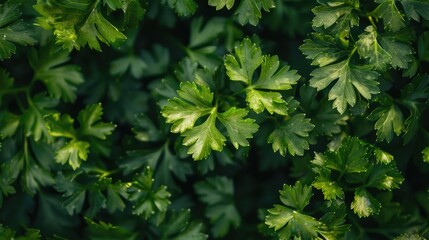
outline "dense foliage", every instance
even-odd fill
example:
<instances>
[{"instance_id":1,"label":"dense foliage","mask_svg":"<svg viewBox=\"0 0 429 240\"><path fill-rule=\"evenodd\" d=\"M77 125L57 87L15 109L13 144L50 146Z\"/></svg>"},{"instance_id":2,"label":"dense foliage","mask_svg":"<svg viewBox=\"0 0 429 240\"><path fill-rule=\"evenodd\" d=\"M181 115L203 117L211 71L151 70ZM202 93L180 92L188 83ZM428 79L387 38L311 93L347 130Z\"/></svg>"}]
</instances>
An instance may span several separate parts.
<instances>
[{"instance_id":1,"label":"dense foliage","mask_svg":"<svg viewBox=\"0 0 429 240\"><path fill-rule=\"evenodd\" d=\"M0 239L146 239L150 240L259 239L424 239L429 236L429 113L429 0L159 0L5 0L0 6Z\"/></svg>"}]
</instances>

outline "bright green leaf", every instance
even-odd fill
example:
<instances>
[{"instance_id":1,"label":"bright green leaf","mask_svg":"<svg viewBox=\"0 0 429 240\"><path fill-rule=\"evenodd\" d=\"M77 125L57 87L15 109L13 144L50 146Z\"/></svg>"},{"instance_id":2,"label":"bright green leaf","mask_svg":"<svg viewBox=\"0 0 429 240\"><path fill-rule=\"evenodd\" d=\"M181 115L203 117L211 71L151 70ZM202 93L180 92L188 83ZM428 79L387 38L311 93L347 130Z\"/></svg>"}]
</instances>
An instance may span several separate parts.
<instances>
[{"instance_id":1,"label":"bright green leaf","mask_svg":"<svg viewBox=\"0 0 429 240\"><path fill-rule=\"evenodd\" d=\"M247 86L251 84L255 70L261 65L263 61L262 52L260 48L256 44L252 43L250 39L246 38L240 44L240 45L235 47L235 53L237 58L230 54L226 55L225 62L226 72L230 79L234 81L243 81Z\"/></svg>"},{"instance_id":2,"label":"bright green leaf","mask_svg":"<svg viewBox=\"0 0 429 240\"><path fill-rule=\"evenodd\" d=\"M196 121L201 117L205 115L209 114L212 109L213 94L208 87L198 84L194 82L184 82L180 84L180 90L177 91L179 96L169 100L169 103L163 108L161 112L163 116L167 119L166 123L173 123L171 131L175 133L182 133L194 127Z\"/></svg>"},{"instance_id":3,"label":"bright green leaf","mask_svg":"<svg viewBox=\"0 0 429 240\"><path fill-rule=\"evenodd\" d=\"M216 10L219 10L225 7L225 5L228 10L232 8L234 4L235 0L209 0L208 3L211 7L212 6L216 7Z\"/></svg>"},{"instance_id":4,"label":"bright green leaf","mask_svg":"<svg viewBox=\"0 0 429 240\"><path fill-rule=\"evenodd\" d=\"M81 162L87 160L90 145L88 142L82 141L72 140L57 150L56 153L55 158L57 162L61 164L65 164L67 163L71 166L73 170L75 170L80 167Z\"/></svg>"},{"instance_id":5,"label":"bright green leaf","mask_svg":"<svg viewBox=\"0 0 429 240\"><path fill-rule=\"evenodd\" d=\"M232 107L227 111L223 113L218 114L218 118L225 127L228 133L229 138L230 138L233 145L237 149L241 146L249 146L248 138L252 138L254 133L258 130L259 126L255 122L255 120L248 118L244 119L248 112L243 109L239 109Z\"/></svg>"},{"instance_id":6,"label":"bright green leaf","mask_svg":"<svg viewBox=\"0 0 429 240\"><path fill-rule=\"evenodd\" d=\"M43 16L37 18L37 24L46 29L53 29L57 44L61 44L63 48L71 51L74 47L78 50L87 44L92 49L101 51L100 41L108 45L119 47L127 37L122 33L103 16L100 11L100 1L88 1L84 2L76 0L64 0L58 1L42 0L38 0L34 7L38 13Z\"/></svg>"},{"instance_id":7,"label":"bright green leaf","mask_svg":"<svg viewBox=\"0 0 429 240\"><path fill-rule=\"evenodd\" d=\"M250 88L246 92L246 100L248 103L250 108L257 113L262 113L265 109L271 114L276 113L280 115L287 115L288 113L287 102L282 99L282 95L278 92L270 92L262 91Z\"/></svg>"},{"instance_id":8,"label":"bright green leaf","mask_svg":"<svg viewBox=\"0 0 429 240\"><path fill-rule=\"evenodd\" d=\"M201 160L207 158L211 151L212 150L218 151L222 151L223 147L225 144L226 139L219 131L216 126L216 120L217 114L215 113L211 113L205 122L195 127L190 130L183 133L182 135L185 137L183 141L183 145L188 146L188 154L192 154L193 160Z\"/></svg>"},{"instance_id":9,"label":"bright green leaf","mask_svg":"<svg viewBox=\"0 0 429 240\"><path fill-rule=\"evenodd\" d=\"M376 215L380 212L381 206L380 202L374 197L364 188L358 188L355 192L354 200L351 204L351 207L354 211L360 218L363 217L368 217L372 215Z\"/></svg>"}]
</instances>

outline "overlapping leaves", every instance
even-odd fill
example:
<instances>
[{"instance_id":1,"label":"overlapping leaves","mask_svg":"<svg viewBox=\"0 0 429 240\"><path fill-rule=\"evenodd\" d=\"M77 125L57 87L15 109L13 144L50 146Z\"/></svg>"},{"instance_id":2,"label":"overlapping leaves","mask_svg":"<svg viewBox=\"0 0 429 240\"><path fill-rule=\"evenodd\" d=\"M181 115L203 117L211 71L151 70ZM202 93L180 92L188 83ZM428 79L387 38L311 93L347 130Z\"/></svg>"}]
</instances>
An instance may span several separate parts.
<instances>
[{"instance_id":1,"label":"overlapping leaves","mask_svg":"<svg viewBox=\"0 0 429 240\"><path fill-rule=\"evenodd\" d=\"M258 114L266 110L271 114L276 113L282 115L287 115L288 111L287 104L280 93L275 91L291 89L294 84L296 84L300 77L295 70L290 70L290 67L286 65L279 69L280 64L277 56L262 55L260 47L253 43L247 37L235 49L235 56L230 54L226 55L225 60L226 73L232 81L238 81L245 84L246 98L250 108ZM260 75L254 83L255 76L255 72L260 66Z\"/></svg>"},{"instance_id":2,"label":"overlapping leaves","mask_svg":"<svg viewBox=\"0 0 429 240\"><path fill-rule=\"evenodd\" d=\"M328 151L323 154L316 154L315 158L312 162L316 176L313 186L322 191L326 200L344 199L344 192L348 187L359 183L359 187L354 190L354 199L351 205L351 209L360 217L366 217L379 214L381 206L380 202L371 194L370 189L391 190L399 187L403 180L404 180L396 166L391 155L361 141L357 138L352 138L346 137L342 142L339 148L333 152ZM337 174L341 177L337 180L332 178Z\"/></svg>"},{"instance_id":3,"label":"overlapping leaves","mask_svg":"<svg viewBox=\"0 0 429 240\"><path fill-rule=\"evenodd\" d=\"M168 104L162 110L162 115L166 118L168 123L172 123L171 131L175 133L181 133L184 137L183 144L189 147L188 152L196 160L206 159L212 150L221 151L225 145L226 139L224 135L220 132L216 125L217 119L226 129L230 140L236 148L249 145L247 139L251 137L256 132L258 128L253 119L245 118L247 114L246 110L233 107L224 112L218 112L217 106L213 106L213 94L207 86L201 85L194 82L182 82L177 97L170 99ZM198 119L208 115L204 122L196 126L195 125ZM238 131L235 127L240 127L242 131Z\"/></svg>"},{"instance_id":4,"label":"overlapping leaves","mask_svg":"<svg viewBox=\"0 0 429 240\"><path fill-rule=\"evenodd\" d=\"M68 163L73 169L77 169L80 166L81 162L87 160L90 146L92 145L97 146L97 139L105 140L108 135L110 135L115 127L115 125L111 123L105 123L101 121L102 111L101 103L88 106L80 112L77 118L79 123L79 128L75 130L74 120L69 114L61 115L57 113L49 115L45 118L47 122L47 127L49 130L49 134L54 137L60 137L69 140L64 145L59 148L56 152L55 158L58 163L64 164Z\"/></svg>"}]
</instances>

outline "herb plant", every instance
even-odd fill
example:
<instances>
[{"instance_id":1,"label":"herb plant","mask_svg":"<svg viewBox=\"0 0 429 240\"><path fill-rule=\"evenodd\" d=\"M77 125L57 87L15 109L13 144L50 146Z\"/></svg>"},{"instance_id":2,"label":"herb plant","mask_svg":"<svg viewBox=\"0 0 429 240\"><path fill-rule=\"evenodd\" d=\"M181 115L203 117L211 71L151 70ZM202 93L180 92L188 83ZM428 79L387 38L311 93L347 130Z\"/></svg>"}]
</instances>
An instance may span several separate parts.
<instances>
[{"instance_id":1,"label":"herb plant","mask_svg":"<svg viewBox=\"0 0 429 240\"><path fill-rule=\"evenodd\" d=\"M145 239L150 240L259 239L426 239L429 235L429 114L429 0L160 0L6 0L0 6L0 239Z\"/></svg>"}]
</instances>

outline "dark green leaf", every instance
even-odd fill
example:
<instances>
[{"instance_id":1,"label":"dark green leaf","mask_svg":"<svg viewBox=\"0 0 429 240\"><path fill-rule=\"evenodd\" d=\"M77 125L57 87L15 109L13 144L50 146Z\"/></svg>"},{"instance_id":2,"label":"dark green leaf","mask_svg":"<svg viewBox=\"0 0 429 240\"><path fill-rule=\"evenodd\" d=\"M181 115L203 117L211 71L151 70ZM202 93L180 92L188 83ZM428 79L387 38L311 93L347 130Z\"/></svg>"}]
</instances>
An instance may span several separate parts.
<instances>
[{"instance_id":1,"label":"dark green leaf","mask_svg":"<svg viewBox=\"0 0 429 240\"><path fill-rule=\"evenodd\" d=\"M29 28L29 24L24 23L22 19L19 19L21 15L20 7L19 3L13 1L0 4L0 60L2 61L9 58L16 52L16 48L15 43L26 46L27 45L34 45L37 41L34 36L34 31Z\"/></svg>"},{"instance_id":2,"label":"dark green leaf","mask_svg":"<svg viewBox=\"0 0 429 240\"><path fill-rule=\"evenodd\" d=\"M305 114L297 114L286 120L271 133L267 139L268 143L272 143L272 147L274 152L278 152L283 156L285 156L287 151L293 156L296 155L302 156L304 154L304 150L308 150L309 148L308 138L309 134L308 134L314 127L314 125L310 123L310 119L305 118Z\"/></svg>"}]
</instances>

